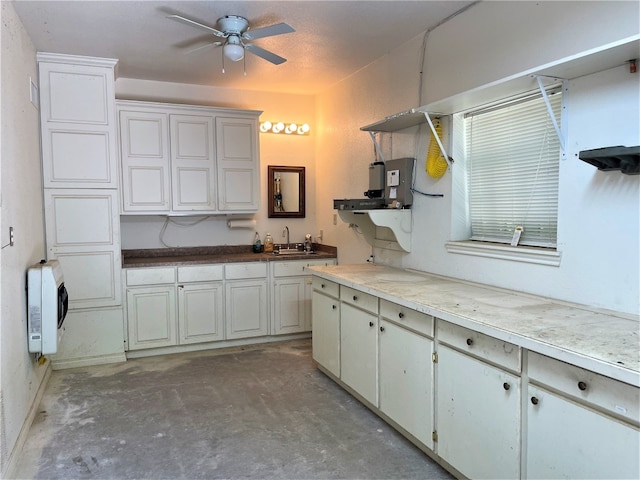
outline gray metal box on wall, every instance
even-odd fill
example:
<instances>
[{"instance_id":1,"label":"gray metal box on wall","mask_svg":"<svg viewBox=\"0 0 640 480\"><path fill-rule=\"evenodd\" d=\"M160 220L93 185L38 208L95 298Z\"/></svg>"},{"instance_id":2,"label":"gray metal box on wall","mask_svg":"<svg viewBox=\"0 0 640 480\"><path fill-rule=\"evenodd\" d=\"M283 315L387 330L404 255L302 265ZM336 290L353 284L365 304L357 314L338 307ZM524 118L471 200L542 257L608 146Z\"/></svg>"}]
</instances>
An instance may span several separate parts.
<instances>
[{"instance_id":1,"label":"gray metal box on wall","mask_svg":"<svg viewBox=\"0 0 640 480\"><path fill-rule=\"evenodd\" d=\"M411 190L415 158L399 158L385 161L385 197L387 205L394 207L398 206L402 208L411 207L413 200L413 194Z\"/></svg>"}]
</instances>

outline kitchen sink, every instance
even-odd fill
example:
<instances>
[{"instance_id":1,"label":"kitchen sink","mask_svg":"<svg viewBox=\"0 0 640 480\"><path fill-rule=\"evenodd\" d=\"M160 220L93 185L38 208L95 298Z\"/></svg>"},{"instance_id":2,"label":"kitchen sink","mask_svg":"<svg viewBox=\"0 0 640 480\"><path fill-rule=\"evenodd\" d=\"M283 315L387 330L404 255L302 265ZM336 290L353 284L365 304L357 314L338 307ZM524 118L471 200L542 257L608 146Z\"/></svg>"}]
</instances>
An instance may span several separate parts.
<instances>
[{"instance_id":1,"label":"kitchen sink","mask_svg":"<svg viewBox=\"0 0 640 480\"><path fill-rule=\"evenodd\" d=\"M292 249L294 248L289 248L287 249L282 249L274 251L274 255L305 255L314 254L317 252L305 252L304 250Z\"/></svg>"}]
</instances>

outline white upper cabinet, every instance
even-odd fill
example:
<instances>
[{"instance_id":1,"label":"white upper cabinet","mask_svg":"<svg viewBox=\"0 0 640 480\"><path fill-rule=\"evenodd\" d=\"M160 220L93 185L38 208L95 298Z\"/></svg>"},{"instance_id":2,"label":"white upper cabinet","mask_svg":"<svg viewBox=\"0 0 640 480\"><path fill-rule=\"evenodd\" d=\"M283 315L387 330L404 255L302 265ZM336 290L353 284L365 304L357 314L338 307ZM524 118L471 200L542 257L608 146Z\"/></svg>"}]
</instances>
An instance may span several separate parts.
<instances>
[{"instance_id":1,"label":"white upper cabinet","mask_svg":"<svg viewBox=\"0 0 640 480\"><path fill-rule=\"evenodd\" d=\"M123 213L182 213L250 213L258 210L260 196L259 169L259 152L257 130L259 112L223 109L199 106L177 105L130 101L118 101L121 152Z\"/></svg>"},{"instance_id":2,"label":"white upper cabinet","mask_svg":"<svg viewBox=\"0 0 640 480\"><path fill-rule=\"evenodd\" d=\"M44 53L38 53L41 128L44 188L118 188L117 152L115 127L114 78L115 60Z\"/></svg>"},{"instance_id":3,"label":"white upper cabinet","mask_svg":"<svg viewBox=\"0 0 640 480\"><path fill-rule=\"evenodd\" d=\"M218 185L219 189L219 210L224 211L256 211L259 206L259 200L260 194L257 119L225 116L216 118L217 156Z\"/></svg>"},{"instance_id":4,"label":"white upper cabinet","mask_svg":"<svg viewBox=\"0 0 640 480\"><path fill-rule=\"evenodd\" d=\"M169 173L170 165L169 154L168 115L160 113L136 111L119 111L122 173L122 192L124 211L143 211L166 212L170 211L170 192Z\"/></svg>"},{"instance_id":5,"label":"white upper cabinet","mask_svg":"<svg viewBox=\"0 0 640 480\"><path fill-rule=\"evenodd\" d=\"M215 196L215 163L213 133L213 116L170 115L171 149L172 201L172 207L174 211L212 211L216 209Z\"/></svg>"}]
</instances>

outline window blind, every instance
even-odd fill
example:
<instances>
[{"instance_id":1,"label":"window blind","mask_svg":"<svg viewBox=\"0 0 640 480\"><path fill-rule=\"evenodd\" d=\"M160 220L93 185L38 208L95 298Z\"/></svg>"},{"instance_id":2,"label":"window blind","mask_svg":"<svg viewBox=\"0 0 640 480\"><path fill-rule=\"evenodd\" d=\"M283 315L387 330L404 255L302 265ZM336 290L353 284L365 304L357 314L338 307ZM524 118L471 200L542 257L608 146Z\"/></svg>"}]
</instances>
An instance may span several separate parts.
<instances>
[{"instance_id":1,"label":"window blind","mask_svg":"<svg viewBox=\"0 0 640 480\"><path fill-rule=\"evenodd\" d=\"M540 93L464 115L472 240L506 243L511 243L516 225L524 228L519 245L555 247L557 243L558 180L560 145L545 103ZM554 113L559 123L562 99L561 90L557 88L547 92Z\"/></svg>"}]
</instances>

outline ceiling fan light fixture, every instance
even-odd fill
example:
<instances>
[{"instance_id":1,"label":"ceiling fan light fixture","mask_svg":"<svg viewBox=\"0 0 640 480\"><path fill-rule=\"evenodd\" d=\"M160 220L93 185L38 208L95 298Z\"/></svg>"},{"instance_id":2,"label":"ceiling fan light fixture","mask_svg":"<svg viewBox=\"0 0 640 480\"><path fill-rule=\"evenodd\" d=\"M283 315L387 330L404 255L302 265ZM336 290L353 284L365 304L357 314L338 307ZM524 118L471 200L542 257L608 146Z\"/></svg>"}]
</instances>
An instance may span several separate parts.
<instances>
[{"instance_id":1,"label":"ceiling fan light fixture","mask_svg":"<svg viewBox=\"0 0 640 480\"><path fill-rule=\"evenodd\" d=\"M244 48L242 45L233 43L226 43L223 48L224 54L229 60L236 62L242 60L244 57Z\"/></svg>"}]
</instances>

